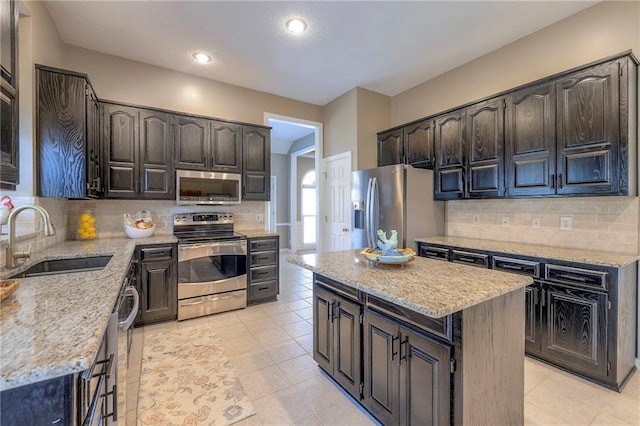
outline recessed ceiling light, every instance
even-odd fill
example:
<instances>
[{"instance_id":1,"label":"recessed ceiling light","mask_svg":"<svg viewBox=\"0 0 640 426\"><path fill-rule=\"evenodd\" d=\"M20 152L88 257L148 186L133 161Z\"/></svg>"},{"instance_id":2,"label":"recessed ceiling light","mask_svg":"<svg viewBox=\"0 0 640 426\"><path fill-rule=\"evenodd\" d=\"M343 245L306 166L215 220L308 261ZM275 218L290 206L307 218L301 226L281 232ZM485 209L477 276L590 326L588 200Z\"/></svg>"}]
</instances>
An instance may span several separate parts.
<instances>
[{"instance_id":1,"label":"recessed ceiling light","mask_svg":"<svg viewBox=\"0 0 640 426\"><path fill-rule=\"evenodd\" d=\"M212 59L211 56L203 52L196 52L192 54L193 59L197 62L203 64L211 62Z\"/></svg>"},{"instance_id":2,"label":"recessed ceiling light","mask_svg":"<svg viewBox=\"0 0 640 426\"><path fill-rule=\"evenodd\" d=\"M301 33L305 32L307 28L307 24L303 19L299 18L295 18L291 19L286 22L286 26L287 30L293 33Z\"/></svg>"}]
</instances>

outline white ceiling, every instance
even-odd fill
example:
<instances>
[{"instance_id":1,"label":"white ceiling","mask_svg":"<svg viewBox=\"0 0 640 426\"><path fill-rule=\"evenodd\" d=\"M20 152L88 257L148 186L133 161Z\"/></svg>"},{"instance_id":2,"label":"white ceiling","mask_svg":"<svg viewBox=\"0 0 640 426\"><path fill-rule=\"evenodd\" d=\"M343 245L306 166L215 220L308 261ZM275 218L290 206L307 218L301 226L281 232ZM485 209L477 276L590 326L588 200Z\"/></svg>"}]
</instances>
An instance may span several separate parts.
<instances>
[{"instance_id":1,"label":"white ceiling","mask_svg":"<svg viewBox=\"0 0 640 426\"><path fill-rule=\"evenodd\" d=\"M272 126L271 135L271 152L278 154L287 154L294 142L306 136L315 132L314 127L285 121L276 119L269 119L269 125Z\"/></svg>"},{"instance_id":2,"label":"white ceiling","mask_svg":"<svg viewBox=\"0 0 640 426\"><path fill-rule=\"evenodd\" d=\"M516 40L592 5L596 1L391 1L304 1L288 2L266 1L69 1L45 0L46 5L63 40L69 44L298 100L323 105L355 87L361 87L392 96ZM293 16L307 19L309 30L302 35L288 34L284 28L285 21ZM210 64L202 65L193 62L190 55L197 50L209 52L215 58Z\"/></svg>"}]
</instances>

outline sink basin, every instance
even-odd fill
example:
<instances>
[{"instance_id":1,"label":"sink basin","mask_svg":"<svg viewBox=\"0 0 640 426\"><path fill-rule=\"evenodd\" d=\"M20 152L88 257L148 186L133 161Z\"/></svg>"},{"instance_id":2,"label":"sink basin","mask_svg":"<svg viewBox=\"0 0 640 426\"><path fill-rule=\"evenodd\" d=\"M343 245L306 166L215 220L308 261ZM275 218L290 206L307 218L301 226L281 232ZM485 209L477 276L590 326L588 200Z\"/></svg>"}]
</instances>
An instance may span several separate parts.
<instances>
[{"instance_id":1,"label":"sink basin","mask_svg":"<svg viewBox=\"0 0 640 426\"><path fill-rule=\"evenodd\" d=\"M112 256L97 256L93 257L48 260L40 262L32 266L23 272L13 277L29 277L58 274L90 271L103 269L108 263Z\"/></svg>"}]
</instances>

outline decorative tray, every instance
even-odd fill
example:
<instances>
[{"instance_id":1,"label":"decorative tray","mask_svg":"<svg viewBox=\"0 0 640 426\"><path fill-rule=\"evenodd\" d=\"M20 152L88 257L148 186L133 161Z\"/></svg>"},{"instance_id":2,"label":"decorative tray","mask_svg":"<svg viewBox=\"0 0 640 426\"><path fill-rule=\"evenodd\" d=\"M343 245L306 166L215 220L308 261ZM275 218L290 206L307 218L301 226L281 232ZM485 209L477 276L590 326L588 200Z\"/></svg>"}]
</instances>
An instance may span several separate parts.
<instances>
[{"instance_id":1,"label":"decorative tray","mask_svg":"<svg viewBox=\"0 0 640 426\"><path fill-rule=\"evenodd\" d=\"M5 280L0 280L0 301L1 301L7 298L16 291L20 284L21 283L21 279L7 279Z\"/></svg>"},{"instance_id":2,"label":"decorative tray","mask_svg":"<svg viewBox=\"0 0 640 426\"><path fill-rule=\"evenodd\" d=\"M362 251L361 253L366 259L379 265L400 267L405 264L414 260L415 252L410 248L398 249L394 251L401 253L402 254L390 254L377 249L367 248Z\"/></svg>"}]
</instances>

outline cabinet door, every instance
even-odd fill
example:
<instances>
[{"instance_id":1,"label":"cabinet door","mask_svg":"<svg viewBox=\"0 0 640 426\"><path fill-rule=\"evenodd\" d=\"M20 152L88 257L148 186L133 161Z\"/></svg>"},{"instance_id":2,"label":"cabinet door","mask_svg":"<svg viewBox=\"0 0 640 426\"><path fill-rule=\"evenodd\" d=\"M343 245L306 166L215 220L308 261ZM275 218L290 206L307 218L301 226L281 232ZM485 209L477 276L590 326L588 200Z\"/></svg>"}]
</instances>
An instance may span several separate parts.
<instances>
[{"instance_id":1,"label":"cabinet door","mask_svg":"<svg viewBox=\"0 0 640 426\"><path fill-rule=\"evenodd\" d=\"M147 263L142 263L140 268L142 295L141 293L142 315L145 324L152 322L175 319L177 316L177 283L175 279L174 267L172 262L151 262Z\"/></svg>"},{"instance_id":2,"label":"cabinet door","mask_svg":"<svg viewBox=\"0 0 640 426\"><path fill-rule=\"evenodd\" d=\"M106 165L106 198L135 198L138 193L138 176L136 172L138 160L138 109L111 104L104 104L104 138Z\"/></svg>"},{"instance_id":3,"label":"cabinet door","mask_svg":"<svg viewBox=\"0 0 640 426\"><path fill-rule=\"evenodd\" d=\"M360 315L362 308L358 305L336 295L336 313L334 321L334 339L335 357L333 377L346 390L356 399L360 400L361 368L361 344L362 346Z\"/></svg>"},{"instance_id":4,"label":"cabinet door","mask_svg":"<svg viewBox=\"0 0 640 426\"><path fill-rule=\"evenodd\" d=\"M12 88L3 86L0 89L0 188L14 190L19 180L18 168L19 170L18 155L19 149L17 136L18 134L18 106L17 91Z\"/></svg>"},{"instance_id":5,"label":"cabinet door","mask_svg":"<svg viewBox=\"0 0 640 426\"><path fill-rule=\"evenodd\" d=\"M435 176L435 199L456 199L465 197L465 151L466 147L465 140L465 110L460 110L441 116L435 119L435 141L436 153Z\"/></svg>"},{"instance_id":6,"label":"cabinet door","mask_svg":"<svg viewBox=\"0 0 640 426\"><path fill-rule=\"evenodd\" d=\"M553 184L556 167L555 106L555 87L553 82L543 85L527 88L510 95L506 98L506 119L505 130L506 134L505 153L507 195L514 196L548 195L555 194L555 188Z\"/></svg>"},{"instance_id":7,"label":"cabinet door","mask_svg":"<svg viewBox=\"0 0 640 426\"><path fill-rule=\"evenodd\" d=\"M191 117L177 115L175 118L175 150L175 168L180 169L208 170L209 166L209 161L210 121Z\"/></svg>"},{"instance_id":8,"label":"cabinet door","mask_svg":"<svg viewBox=\"0 0 640 426\"><path fill-rule=\"evenodd\" d=\"M572 370L606 377L608 373L607 364L607 294L557 285L544 284L543 289L543 295L546 307L546 335L542 350L545 356L551 359L556 363Z\"/></svg>"},{"instance_id":9,"label":"cabinet door","mask_svg":"<svg viewBox=\"0 0 640 426\"><path fill-rule=\"evenodd\" d=\"M612 62L576 73L556 83L557 109L557 190L558 194L616 193L619 187L618 176L619 114L619 62Z\"/></svg>"},{"instance_id":10,"label":"cabinet door","mask_svg":"<svg viewBox=\"0 0 640 426\"><path fill-rule=\"evenodd\" d=\"M11 0L0 0L0 78L6 82L12 87L17 89L17 65L17 39L18 35L17 31L18 9L17 11L18 2Z\"/></svg>"},{"instance_id":11,"label":"cabinet door","mask_svg":"<svg viewBox=\"0 0 640 426\"><path fill-rule=\"evenodd\" d=\"M236 173L242 173L242 130L241 126L222 122L213 122L211 133L211 153L210 166L211 170Z\"/></svg>"},{"instance_id":12,"label":"cabinet door","mask_svg":"<svg viewBox=\"0 0 640 426\"><path fill-rule=\"evenodd\" d=\"M266 201L270 201L270 164L271 158L270 135L270 129L251 127L245 126L243 129L243 198L247 200Z\"/></svg>"},{"instance_id":13,"label":"cabinet door","mask_svg":"<svg viewBox=\"0 0 640 426\"><path fill-rule=\"evenodd\" d=\"M38 166L38 195L42 197L67 198L84 198L87 192L86 154L86 80L80 77L42 70L37 70L37 101L37 144Z\"/></svg>"},{"instance_id":14,"label":"cabinet door","mask_svg":"<svg viewBox=\"0 0 640 426\"><path fill-rule=\"evenodd\" d=\"M540 321L540 285L536 283L525 288L525 349L526 353L538 354L541 352Z\"/></svg>"},{"instance_id":15,"label":"cabinet door","mask_svg":"<svg viewBox=\"0 0 640 426\"><path fill-rule=\"evenodd\" d=\"M364 370L363 374L364 388L364 395L363 404L370 411L385 425L395 425L399 423L399 328L397 323L379 314L367 309L364 316Z\"/></svg>"},{"instance_id":16,"label":"cabinet door","mask_svg":"<svg viewBox=\"0 0 640 426\"><path fill-rule=\"evenodd\" d=\"M450 424L450 397L444 397L450 395L451 387L450 358L450 347L441 344L427 337L401 326L401 334L402 338L399 351L401 378L400 395L401 409L400 425L443 425Z\"/></svg>"},{"instance_id":17,"label":"cabinet door","mask_svg":"<svg viewBox=\"0 0 640 426\"><path fill-rule=\"evenodd\" d=\"M397 129L378 135L378 166L384 166L388 165L399 164L403 162L402 129Z\"/></svg>"},{"instance_id":18,"label":"cabinet door","mask_svg":"<svg viewBox=\"0 0 640 426\"><path fill-rule=\"evenodd\" d=\"M173 199L174 193L174 181L172 159L173 140L172 117L168 114L147 110L140 110L140 168L139 172L140 188L139 197L147 199Z\"/></svg>"},{"instance_id":19,"label":"cabinet door","mask_svg":"<svg viewBox=\"0 0 640 426\"><path fill-rule=\"evenodd\" d=\"M434 156L434 120L427 120L406 127L403 133L405 152L406 163L418 168L433 168L435 159Z\"/></svg>"},{"instance_id":20,"label":"cabinet door","mask_svg":"<svg viewBox=\"0 0 640 426\"><path fill-rule=\"evenodd\" d=\"M332 375L334 366L333 341L333 304L334 294L314 284L313 295L313 358L319 366Z\"/></svg>"},{"instance_id":21,"label":"cabinet door","mask_svg":"<svg viewBox=\"0 0 640 426\"><path fill-rule=\"evenodd\" d=\"M467 197L471 198L494 197L501 197L504 193L504 98L498 98L483 102L467 109L467 127Z\"/></svg>"}]
</instances>

